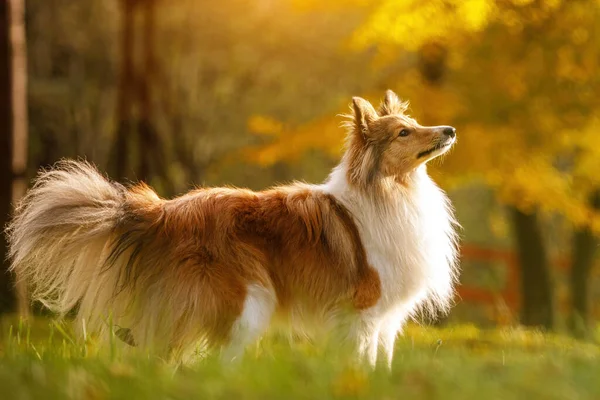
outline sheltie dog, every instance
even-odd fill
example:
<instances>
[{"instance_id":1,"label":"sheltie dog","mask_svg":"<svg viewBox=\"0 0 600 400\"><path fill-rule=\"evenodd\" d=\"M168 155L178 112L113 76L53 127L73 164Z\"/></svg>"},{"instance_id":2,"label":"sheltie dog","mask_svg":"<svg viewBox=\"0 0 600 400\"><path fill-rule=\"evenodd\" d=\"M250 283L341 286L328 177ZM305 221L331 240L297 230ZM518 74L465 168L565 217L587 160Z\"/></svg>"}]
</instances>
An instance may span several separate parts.
<instances>
[{"instance_id":1,"label":"sheltie dog","mask_svg":"<svg viewBox=\"0 0 600 400\"><path fill-rule=\"evenodd\" d=\"M126 187L106 179L89 162L63 161L39 174L33 186L20 203L7 230L13 272L30 284L32 298L63 316L74 309L89 331L107 339L118 326L128 334L123 340L138 347L151 348L169 359L184 360L197 348L218 349L224 361L239 358L247 345L257 340L276 321L286 321L293 332L312 333L311 327L341 334L352 345L358 358L375 366L380 346L388 366L392 363L394 342L404 322L420 311L435 314L449 310L457 271L457 227L448 198L427 175L425 163L449 150L456 140L455 129L449 126L424 127L405 114L408 105L388 90L378 110L363 98L353 97L345 155L322 185L295 183L258 192L232 188L201 188L170 200L161 199L151 188L142 183Z\"/></svg>"}]
</instances>

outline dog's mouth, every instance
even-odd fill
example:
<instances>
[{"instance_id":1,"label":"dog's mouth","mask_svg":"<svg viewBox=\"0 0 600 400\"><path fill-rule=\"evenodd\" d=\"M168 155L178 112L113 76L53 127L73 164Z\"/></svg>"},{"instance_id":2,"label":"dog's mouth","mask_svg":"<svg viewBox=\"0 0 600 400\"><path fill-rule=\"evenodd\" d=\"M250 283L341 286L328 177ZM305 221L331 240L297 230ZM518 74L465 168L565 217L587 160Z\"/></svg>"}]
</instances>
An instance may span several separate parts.
<instances>
[{"instance_id":1,"label":"dog's mouth","mask_svg":"<svg viewBox=\"0 0 600 400\"><path fill-rule=\"evenodd\" d=\"M423 158L428 156L440 150L442 150L448 148L454 143L454 139L449 139L449 140L442 142L437 143L436 145L429 149L421 152L417 155L417 159Z\"/></svg>"}]
</instances>

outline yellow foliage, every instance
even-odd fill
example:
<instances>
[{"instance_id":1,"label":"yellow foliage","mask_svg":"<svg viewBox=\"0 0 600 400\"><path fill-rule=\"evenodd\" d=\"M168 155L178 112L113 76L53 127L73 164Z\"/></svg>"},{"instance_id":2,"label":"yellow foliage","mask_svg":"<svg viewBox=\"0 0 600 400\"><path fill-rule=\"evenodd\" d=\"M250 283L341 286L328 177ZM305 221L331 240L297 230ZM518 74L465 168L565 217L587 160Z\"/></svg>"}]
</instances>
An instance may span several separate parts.
<instances>
[{"instance_id":1,"label":"yellow foliage","mask_svg":"<svg viewBox=\"0 0 600 400\"><path fill-rule=\"evenodd\" d=\"M303 154L310 150L321 150L334 157L338 157L342 152L343 147L342 142L345 135L344 131L340 126L341 119L331 118L324 118L302 126L292 129L286 132L277 139L266 145L260 147L247 149L246 155L248 159L260 165L265 166L271 165L282 160L291 161L295 160Z\"/></svg>"},{"instance_id":2,"label":"yellow foliage","mask_svg":"<svg viewBox=\"0 0 600 400\"><path fill-rule=\"evenodd\" d=\"M311 0L292 0L292 3L295 8L302 11L311 11L316 9L323 10L338 10L344 7L363 7L372 4L372 0L353 0L333 1Z\"/></svg>"},{"instance_id":3,"label":"yellow foliage","mask_svg":"<svg viewBox=\"0 0 600 400\"><path fill-rule=\"evenodd\" d=\"M434 0L425 2L417 0L385 0L378 2L375 10L364 25L356 31L352 39L352 44L357 48L367 47L374 42L399 44L409 50L416 50L424 43L437 39L448 38L449 31L454 34L477 32L483 28L494 11L494 1L488 0Z\"/></svg>"},{"instance_id":4,"label":"yellow foliage","mask_svg":"<svg viewBox=\"0 0 600 400\"><path fill-rule=\"evenodd\" d=\"M256 115L249 118L247 122L247 127L250 132L258 135L277 136L283 131L283 124L275 119L265 116L260 115Z\"/></svg>"},{"instance_id":5,"label":"yellow foliage","mask_svg":"<svg viewBox=\"0 0 600 400\"><path fill-rule=\"evenodd\" d=\"M491 0L396 0L370 1L332 0L330 7L361 4L367 12L365 20L353 33L351 43L354 49L375 48L381 51L369 73L382 76L381 82L365 94L381 95L382 87L393 88L414 104L415 117L425 124L452 124L458 128L458 142L452 154L444 160L444 170L432 170L435 176L446 188L475 179L493 187L502 201L526 209L537 207L544 211L561 213L577 224L588 224L600 233L600 213L590 209L587 203L588 195L600 186L600 119L595 116L600 109L600 27L600 2L584 2L513 0L506 2ZM326 117L284 130L281 124L268 119L248 122L254 132L275 135L274 140L266 145L249 151L248 156L262 165L295 159L308 150L318 149L334 157L339 157L344 132L339 126L341 118ZM440 43L446 49L444 77L441 83L431 84L424 80L419 61L427 58L426 45L432 42ZM329 111L329 115L346 111L346 104L340 104L337 110ZM396 65L391 73L383 73L388 65Z\"/></svg>"}]
</instances>

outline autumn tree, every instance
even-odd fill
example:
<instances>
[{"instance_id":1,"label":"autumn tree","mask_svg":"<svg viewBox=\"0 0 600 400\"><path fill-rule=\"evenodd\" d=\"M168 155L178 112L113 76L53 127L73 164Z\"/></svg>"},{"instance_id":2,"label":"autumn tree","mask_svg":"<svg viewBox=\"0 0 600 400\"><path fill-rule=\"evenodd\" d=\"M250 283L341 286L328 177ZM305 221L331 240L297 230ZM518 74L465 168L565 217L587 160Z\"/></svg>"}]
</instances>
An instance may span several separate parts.
<instances>
[{"instance_id":1,"label":"autumn tree","mask_svg":"<svg viewBox=\"0 0 600 400\"><path fill-rule=\"evenodd\" d=\"M572 308L570 320L572 331L578 336L583 337L588 334L590 326L590 274L597 251L599 241L597 233L592 230L589 226L580 226L575 231L573 235L572 252L572 262L570 278L570 282L572 302ZM600 190L593 192L590 198L590 204L595 210L600 210Z\"/></svg>"},{"instance_id":2,"label":"autumn tree","mask_svg":"<svg viewBox=\"0 0 600 400\"><path fill-rule=\"evenodd\" d=\"M600 184L600 149L595 145L598 123L594 116L600 101L600 80L596 73L600 58L598 18L600 14L600 4L591 1L477 0L441 0L422 2L414 0L370 2L346 0L328 3L326 7L362 6L366 16L345 45L352 50L377 49L371 73L380 78L365 95L376 101L380 91L386 87L394 88L414 104L416 117L425 117L428 124L444 123L459 126L459 142L451 157L445 160L443 174L432 171L448 189L466 182L479 182L493 188L500 201L511 206L511 213L522 273L522 323L550 328L554 325L552 281L542 229L537 220L550 213L560 214L576 226L585 227L591 232L600 232L600 213L587 201ZM248 152L249 157L257 162L266 164L296 157L304 151L320 149L337 156L343 134L336 119L325 117L313 122L276 132L264 123L254 130L274 136L272 142ZM427 78L440 76L441 61L425 63L428 54L444 62L444 79L433 85L427 83ZM584 240L575 251L589 251L590 240ZM321 3L313 2L312 7L321 7Z\"/></svg>"}]
</instances>

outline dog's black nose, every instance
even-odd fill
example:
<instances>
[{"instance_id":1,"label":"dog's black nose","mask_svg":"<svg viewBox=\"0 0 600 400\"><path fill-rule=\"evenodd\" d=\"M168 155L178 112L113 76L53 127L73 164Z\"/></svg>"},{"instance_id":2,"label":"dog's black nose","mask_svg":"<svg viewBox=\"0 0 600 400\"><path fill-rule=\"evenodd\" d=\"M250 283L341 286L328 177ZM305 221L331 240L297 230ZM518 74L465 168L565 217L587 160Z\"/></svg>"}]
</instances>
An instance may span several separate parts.
<instances>
[{"instance_id":1,"label":"dog's black nose","mask_svg":"<svg viewBox=\"0 0 600 400\"><path fill-rule=\"evenodd\" d=\"M456 135L456 130L454 127L448 126L443 128L443 133L448 136L452 138L454 138Z\"/></svg>"}]
</instances>

